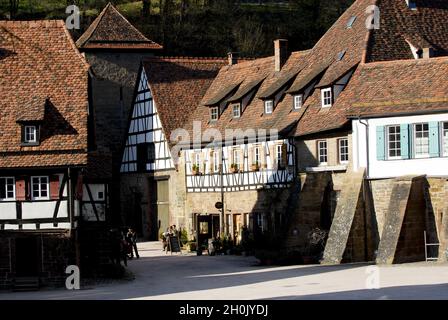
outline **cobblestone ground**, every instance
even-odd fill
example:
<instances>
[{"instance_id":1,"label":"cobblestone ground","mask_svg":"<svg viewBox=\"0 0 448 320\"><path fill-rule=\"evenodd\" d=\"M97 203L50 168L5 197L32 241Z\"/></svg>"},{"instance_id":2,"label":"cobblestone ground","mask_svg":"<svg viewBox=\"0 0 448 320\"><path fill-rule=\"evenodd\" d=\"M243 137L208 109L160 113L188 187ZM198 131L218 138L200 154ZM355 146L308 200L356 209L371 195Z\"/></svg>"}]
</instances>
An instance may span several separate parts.
<instances>
[{"instance_id":1,"label":"cobblestone ground","mask_svg":"<svg viewBox=\"0 0 448 320\"><path fill-rule=\"evenodd\" d=\"M224 256L197 256L189 253L168 255L163 252L160 243L139 243L141 259L130 261L128 270L133 274L125 280L113 281L103 281L98 283L86 282L80 291L68 291L64 289L20 293L4 292L0 293L0 300L11 299L76 299L95 300L128 299L155 299L220 300L283 299L287 300L302 299L448 299L448 264L422 263L373 268L367 265L317 266L258 267L254 257ZM379 285L380 289L367 289Z\"/></svg>"}]
</instances>

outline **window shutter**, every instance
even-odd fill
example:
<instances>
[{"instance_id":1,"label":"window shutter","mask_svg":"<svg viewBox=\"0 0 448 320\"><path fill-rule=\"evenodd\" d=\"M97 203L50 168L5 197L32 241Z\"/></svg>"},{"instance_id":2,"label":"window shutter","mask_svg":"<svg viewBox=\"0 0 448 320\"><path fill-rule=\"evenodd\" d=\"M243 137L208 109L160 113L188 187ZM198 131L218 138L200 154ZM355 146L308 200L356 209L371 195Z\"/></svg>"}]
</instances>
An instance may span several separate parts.
<instances>
[{"instance_id":1,"label":"window shutter","mask_svg":"<svg viewBox=\"0 0 448 320\"><path fill-rule=\"evenodd\" d=\"M376 146L377 160L385 160L385 127L383 126L378 126L376 129Z\"/></svg>"},{"instance_id":2,"label":"window shutter","mask_svg":"<svg viewBox=\"0 0 448 320\"><path fill-rule=\"evenodd\" d=\"M282 166L285 167L288 165L288 160L287 162L288 157L287 152L287 145L285 142L282 146Z\"/></svg>"},{"instance_id":3,"label":"window shutter","mask_svg":"<svg viewBox=\"0 0 448 320\"><path fill-rule=\"evenodd\" d=\"M36 141L39 145L40 143L40 135L41 127L42 126L38 125L36 127Z\"/></svg>"},{"instance_id":4,"label":"window shutter","mask_svg":"<svg viewBox=\"0 0 448 320\"><path fill-rule=\"evenodd\" d=\"M26 181L24 177L18 177L16 180L16 200L19 201L25 201L26 199Z\"/></svg>"},{"instance_id":5,"label":"window shutter","mask_svg":"<svg viewBox=\"0 0 448 320\"><path fill-rule=\"evenodd\" d=\"M402 159L409 159L410 157L410 150L409 145L410 147L409 138L409 125L407 124L403 124L400 126L401 146L401 153Z\"/></svg>"},{"instance_id":6,"label":"window shutter","mask_svg":"<svg viewBox=\"0 0 448 320\"><path fill-rule=\"evenodd\" d=\"M276 145L272 144L268 146L269 150L269 155L272 168L271 166L271 168L274 169L276 168L276 161L275 146Z\"/></svg>"},{"instance_id":7,"label":"window shutter","mask_svg":"<svg viewBox=\"0 0 448 320\"><path fill-rule=\"evenodd\" d=\"M440 157L440 132L439 123L437 122L429 122L429 141L430 157Z\"/></svg>"},{"instance_id":8,"label":"window shutter","mask_svg":"<svg viewBox=\"0 0 448 320\"><path fill-rule=\"evenodd\" d=\"M59 198L59 193L60 185L59 176L57 175L54 175L50 176L50 199L53 200L58 200Z\"/></svg>"},{"instance_id":9,"label":"window shutter","mask_svg":"<svg viewBox=\"0 0 448 320\"><path fill-rule=\"evenodd\" d=\"M260 163L262 168L267 168L267 160L266 151L266 144L264 143L263 142L260 146Z\"/></svg>"}]
</instances>

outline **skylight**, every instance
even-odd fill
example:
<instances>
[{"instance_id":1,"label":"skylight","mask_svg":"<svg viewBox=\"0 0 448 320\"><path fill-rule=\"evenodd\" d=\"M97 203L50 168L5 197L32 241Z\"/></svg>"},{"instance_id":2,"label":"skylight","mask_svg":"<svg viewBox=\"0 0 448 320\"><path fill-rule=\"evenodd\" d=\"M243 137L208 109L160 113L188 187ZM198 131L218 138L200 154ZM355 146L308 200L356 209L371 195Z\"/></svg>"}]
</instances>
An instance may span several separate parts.
<instances>
[{"instance_id":1,"label":"skylight","mask_svg":"<svg viewBox=\"0 0 448 320\"><path fill-rule=\"evenodd\" d=\"M409 9L413 10L417 10L416 1L414 0L406 0L407 5Z\"/></svg>"},{"instance_id":2,"label":"skylight","mask_svg":"<svg viewBox=\"0 0 448 320\"><path fill-rule=\"evenodd\" d=\"M357 18L356 16L352 16L347 23L347 28L352 28L353 23L354 23Z\"/></svg>"},{"instance_id":3,"label":"skylight","mask_svg":"<svg viewBox=\"0 0 448 320\"><path fill-rule=\"evenodd\" d=\"M346 50L342 50L344 51L339 52L337 56L337 61L341 61L344 57L346 53Z\"/></svg>"}]
</instances>

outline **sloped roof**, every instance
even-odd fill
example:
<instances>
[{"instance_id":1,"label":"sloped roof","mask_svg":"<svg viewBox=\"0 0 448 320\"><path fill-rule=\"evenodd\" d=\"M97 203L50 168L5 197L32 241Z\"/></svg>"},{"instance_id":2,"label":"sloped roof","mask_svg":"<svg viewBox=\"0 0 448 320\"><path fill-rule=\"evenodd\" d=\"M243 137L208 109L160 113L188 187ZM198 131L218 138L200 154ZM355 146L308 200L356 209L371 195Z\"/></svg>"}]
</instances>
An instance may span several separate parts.
<instances>
[{"instance_id":1,"label":"sloped roof","mask_svg":"<svg viewBox=\"0 0 448 320\"><path fill-rule=\"evenodd\" d=\"M427 43L432 44L435 50L435 54L439 56L448 55L448 1L444 0L416 0L417 10L412 10L408 8L405 1L389 0L378 0L377 5L380 10L381 23L379 29L372 30L370 42L370 46L367 58L367 62L396 60L405 59L413 59L412 53L405 39L411 35L413 39L406 39L414 45L418 47Z\"/></svg>"},{"instance_id":2,"label":"sloped roof","mask_svg":"<svg viewBox=\"0 0 448 320\"><path fill-rule=\"evenodd\" d=\"M338 102L347 106L348 110L347 115L360 116L405 113L415 113L440 110L448 111L448 57L430 59L408 60L402 60L364 64L358 69L345 93Z\"/></svg>"},{"instance_id":3,"label":"sloped roof","mask_svg":"<svg viewBox=\"0 0 448 320\"><path fill-rule=\"evenodd\" d=\"M77 46L81 49L148 49L152 50L162 49L162 46L147 38L128 21L111 3L108 3L100 14L83 34L76 42Z\"/></svg>"},{"instance_id":4,"label":"sloped roof","mask_svg":"<svg viewBox=\"0 0 448 320\"><path fill-rule=\"evenodd\" d=\"M29 167L42 166L85 165L87 161L88 77L88 65L77 49L63 21L0 21L0 129L0 167ZM43 120L40 145L33 147L21 147L21 128L17 121L21 119L28 120Z\"/></svg>"},{"instance_id":5,"label":"sloped roof","mask_svg":"<svg viewBox=\"0 0 448 320\"><path fill-rule=\"evenodd\" d=\"M240 82L231 83L225 86L224 86L211 97L209 99L202 102L203 105L208 106L216 105L222 101L225 98L234 92L238 89L242 81L238 81Z\"/></svg>"},{"instance_id":6,"label":"sloped roof","mask_svg":"<svg viewBox=\"0 0 448 320\"><path fill-rule=\"evenodd\" d=\"M261 78L245 82L243 86L243 84L239 86L239 88L235 94L226 101L229 102L234 102L242 99L247 95L258 87L265 80L265 76Z\"/></svg>"},{"instance_id":7,"label":"sloped roof","mask_svg":"<svg viewBox=\"0 0 448 320\"><path fill-rule=\"evenodd\" d=\"M170 140L171 133L176 129L183 128L185 122L188 118L199 106L202 98L223 65L227 63L227 59L203 58L169 57L154 57L143 60L143 65L158 113L167 139Z\"/></svg>"}]
</instances>

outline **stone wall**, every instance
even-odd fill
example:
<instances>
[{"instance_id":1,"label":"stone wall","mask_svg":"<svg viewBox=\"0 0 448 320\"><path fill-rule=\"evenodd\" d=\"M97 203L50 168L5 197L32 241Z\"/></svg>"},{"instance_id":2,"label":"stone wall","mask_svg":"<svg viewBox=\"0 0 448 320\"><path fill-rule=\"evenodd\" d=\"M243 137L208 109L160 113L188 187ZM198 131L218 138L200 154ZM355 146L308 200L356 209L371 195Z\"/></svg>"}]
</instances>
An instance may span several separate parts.
<instances>
[{"instance_id":1,"label":"stone wall","mask_svg":"<svg viewBox=\"0 0 448 320\"><path fill-rule=\"evenodd\" d=\"M38 259L38 274L41 286L64 286L66 277L65 270L68 265L76 265L76 252L74 239L66 233L20 233L16 233L4 232L0 234L0 289L7 289L11 287L16 274L16 247L15 242L17 238L27 238L29 237L36 238L38 246L35 250L37 250L36 255Z\"/></svg>"},{"instance_id":2,"label":"stone wall","mask_svg":"<svg viewBox=\"0 0 448 320\"><path fill-rule=\"evenodd\" d=\"M439 259L442 261L447 261L448 239L448 180L445 178L428 178L427 209L427 213L428 217L434 217L428 221L432 227L434 220L435 230L438 236L434 238L433 234L429 234L429 241L437 240L440 242L439 255Z\"/></svg>"}]
</instances>

